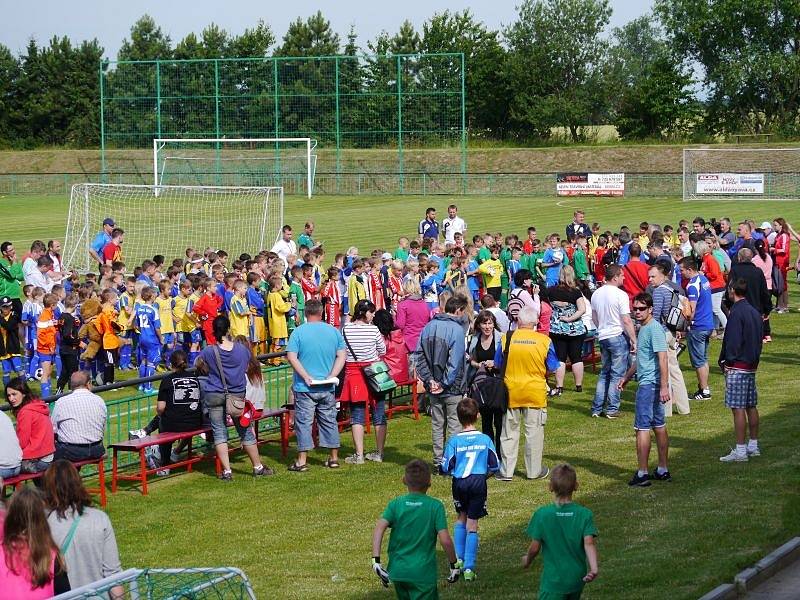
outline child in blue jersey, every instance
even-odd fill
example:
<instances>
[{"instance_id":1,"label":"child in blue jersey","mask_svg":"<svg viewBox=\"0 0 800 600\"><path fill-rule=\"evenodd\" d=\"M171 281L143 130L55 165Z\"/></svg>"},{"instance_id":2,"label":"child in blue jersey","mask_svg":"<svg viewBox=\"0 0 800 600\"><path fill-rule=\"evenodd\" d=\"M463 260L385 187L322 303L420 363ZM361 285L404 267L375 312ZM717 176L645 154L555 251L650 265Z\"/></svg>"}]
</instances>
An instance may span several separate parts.
<instances>
[{"instance_id":1,"label":"child in blue jersey","mask_svg":"<svg viewBox=\"0 0 800 600\"><path fill-rule=\"evenodd\" d=\"M477 402L471 398L465 398L457 404L457 416L463 428L461 432L453 436L448 440L441 465L442 472L453 476L452 485L453 502L458 515L454 528L454 538L458 568L463 568L464 581L471 581L476 578L475 569L479 542L478 531L478 520L487 515L486 504L488 493L486 479L492 473L499 471L500 463L493 441L490 437L476 430L475 426L479 413Z\"/></svg>"},{"instance_id":2,"label":"child in blue jersey","mask_svg":"<svg viewBox=\"0 0 800 600\"><path fill-rule=\"evenodd\" d=\"M158 308L153 303L155 294L152 288L148 287L141 291L141 301L136 304L133 317L133 325L139 336L139 348L140 354L139 377L149 377L154 375L156 367L160 362L162 341L160 330L161 326ZM152 382L148 382L139 386L139 390L148 395L152 395L158 392L152 388Z\"/></svg>"},{"instance_id":3,"label":"child in blue jersey","mask_svg":"<svg viewBox=\"0 0 800 600\"><path fill-rule=\"evenodd\" d=\"M514 282L514 276L521 268L521 256L522 252L519 246L511 249L511 258L506 263L506 270L508 278L510 290L514 290L516 286Z\"/></svg>"},{"instance_id":4,"label":"child in blue jersey","mask_svg":"<svg viewBox=\"0 0 800 600\"><path fill-rule=\"evenodd\" d=\"M421 290L425 301L429 310L433 311L439 307L438 297L441 280L439 275L440 267L439 263L431 261L427 266L427 272L421 283Z\"/></svg>"},{"instance_id":5,"label":"child in blue jersey","mask_svg":"<svg viewBox=\"0 0 800 600\"><path fill-rule=\"evenodd\" d=\"M468 288L473 297L473 303L477 306L480 299L481 277L477 272L479 265L477 257L478 249L475 245L467 245L467 252L468 254L466 259L467 263L466 270Z\"/></svg>"},{"instance_id":6,"label":"child in blue jersey","mask_svg":"<svg viewBox=\"0 0 800 600\"><path fill-rule=\"evenodd\" d=\"M23 291L26 295L27 299L23 306L22 316L21 320L25 327L25 346L28 359L27 377L28 381L34 381L39 365L38 357L36 353L37 345L37 324L39 316L43 309L43 299L45 292L44 288L26 285Z\"/></svg>"}]
</instances>

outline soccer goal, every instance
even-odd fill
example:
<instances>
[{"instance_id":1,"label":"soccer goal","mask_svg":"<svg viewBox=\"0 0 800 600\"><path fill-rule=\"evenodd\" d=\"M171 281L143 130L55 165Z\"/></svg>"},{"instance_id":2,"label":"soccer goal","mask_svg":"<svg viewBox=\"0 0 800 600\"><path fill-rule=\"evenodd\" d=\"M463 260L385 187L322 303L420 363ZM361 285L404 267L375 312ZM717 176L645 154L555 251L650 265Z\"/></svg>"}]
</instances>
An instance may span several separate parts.
<instances>
[{"instance_id":1,"label":"soccer goal","mask_svg":"<svg viewBox=\"0 0 800 600\"><path fill-rule=\"evenodd\" d=\"M312 197L316 168L316 140L308 138L157 138L153 140L153 165L154 185L219 185L278 186L284 188L288 194L306 194L308 198Z\"/></svg>"},{"instance_id":2,"label":"soccer goal","mask_svg":"<svg viewBox=\"0 0 800 600\"><path fill-rule=\"evenodd\" d=\"M96 263L89 254L90 243L102 228L102 221L109 216L125 231L122 255L128 269L156 255L163 255L169 259L183 257L187 246L200 250L210 247L226 250L233 258L244 252L252 253L270 248L278 238L283 221L284 192L281 187L160 186L96 184L77 184L72 187L64 245L63 260L68 267L85 272L96 271Z\"/></svg>"},{"instance_id":3,"label":"soccer goal","mask_svg":"<svg viewBox=\"0 0 800 600\"><path fill-rule=\"evenodd\" d=\"M762 200L791 200L800 199L800 148L686 148L683 152L683 200L709 199Z\"/></svg>"}]
</instances>

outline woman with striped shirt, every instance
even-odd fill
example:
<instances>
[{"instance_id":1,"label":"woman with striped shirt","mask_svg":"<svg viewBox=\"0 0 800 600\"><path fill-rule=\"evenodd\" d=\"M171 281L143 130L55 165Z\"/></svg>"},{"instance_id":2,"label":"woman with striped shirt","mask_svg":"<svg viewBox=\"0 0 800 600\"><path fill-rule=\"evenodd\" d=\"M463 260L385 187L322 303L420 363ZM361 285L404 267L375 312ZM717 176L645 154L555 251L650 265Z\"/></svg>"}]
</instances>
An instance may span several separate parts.
<instances>
[{"instance_id":1,"label":"woman with striped shirt","mask_svg":"<svg viewBox=\"0 0 800 600\"><path fill-rule=\"evenodd\" d=\"M382 463L386 432L385 400L373 392L366 382L362 368L378 360L386 351L384 339L379 330L372 322L376 307L371 301L362 298L355 306L352 321L342 328L342 333L346 347L345 376L339 401L350 404L351 426L355 453L344 460L350 464L364 464L365 459ZM371 413L371 419L375 429L377 450L364 455L364 427L367 404Z\"/></svg>"}]
</instances>

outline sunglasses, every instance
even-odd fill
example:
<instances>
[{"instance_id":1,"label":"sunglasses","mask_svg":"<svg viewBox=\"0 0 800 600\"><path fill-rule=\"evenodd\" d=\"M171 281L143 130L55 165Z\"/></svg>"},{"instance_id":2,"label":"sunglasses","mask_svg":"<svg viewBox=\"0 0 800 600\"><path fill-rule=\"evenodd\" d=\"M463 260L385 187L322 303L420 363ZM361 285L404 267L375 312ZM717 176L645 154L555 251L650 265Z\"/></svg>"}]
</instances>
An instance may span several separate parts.
<instances>
[{"instance_id":1,"label":"sunglasses","mask_svg":"<svg viewBox=\"0 0 800 600\"><path fill-rule=\"evenodd\" d=\"M649 307L645 306L635 306L631 308L633 311L637 311L639 312L648 310Z\"/></svg>"}]
</instances>

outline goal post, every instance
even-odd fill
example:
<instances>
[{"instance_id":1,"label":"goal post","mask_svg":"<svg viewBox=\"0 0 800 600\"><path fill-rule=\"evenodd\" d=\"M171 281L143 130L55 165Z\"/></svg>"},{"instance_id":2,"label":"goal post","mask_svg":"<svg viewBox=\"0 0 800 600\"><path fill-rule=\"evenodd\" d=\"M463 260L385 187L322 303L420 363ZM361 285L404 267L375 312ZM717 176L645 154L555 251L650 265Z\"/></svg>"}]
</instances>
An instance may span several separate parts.
<instances>
[{"instance_id":1,"label":"goal post","mask_svg":"<svg viewBox=\"0 0 800 600\"><path fill-rule=\"evenodd\" d=\"M316 140L304 137L279 138L153 138L153 186L174 185L263 185L284 187L288 193L304 193L308 198L312 198L316 167Z\"/></svg>"},{"instance_id":2,"label":"goal post","mask_svg":"<svg viewBox=\"0 0 800 600\"><path fill-rule=\"evenodd\" d=\"M700 199L715 200L800 200L800 148L684 148L683 153L683 201Z\"/></svg>"},{"instance_id":3,"label":"goal post","mask_svg":"<svg viewBox=\"0 0 800 600\"><path fill-rule=\"evenodd\" d=\"M212 186L164 186L97 184L87 183L72 185L64 244L63 261L66 266L84 272L96 271L97 264L89 252L93 239L102 228L103 219L110 217L125 233L122 255L129 271L144 260L160 254L170 258L183 257L188 246L200 250L209 247L223 249L236 258L243 252L252 253L270 249L279 236L283 221L284 190L280 187Z\"/></svg>"}]
</instances>

